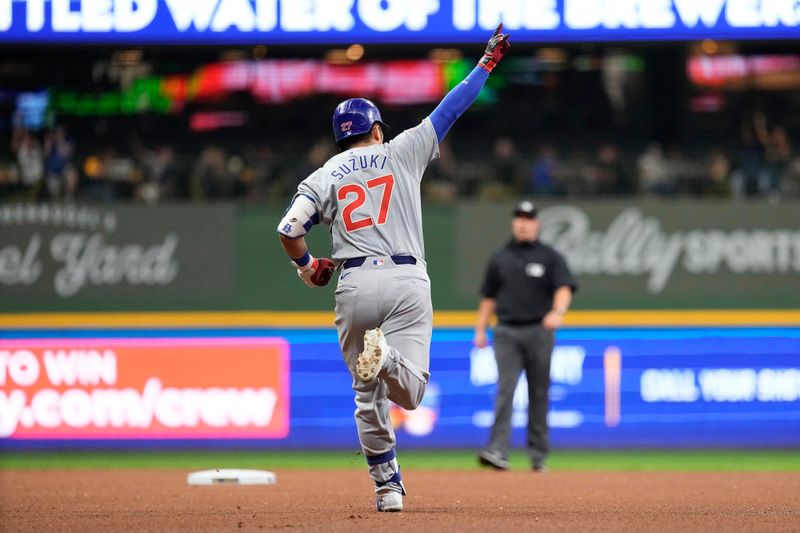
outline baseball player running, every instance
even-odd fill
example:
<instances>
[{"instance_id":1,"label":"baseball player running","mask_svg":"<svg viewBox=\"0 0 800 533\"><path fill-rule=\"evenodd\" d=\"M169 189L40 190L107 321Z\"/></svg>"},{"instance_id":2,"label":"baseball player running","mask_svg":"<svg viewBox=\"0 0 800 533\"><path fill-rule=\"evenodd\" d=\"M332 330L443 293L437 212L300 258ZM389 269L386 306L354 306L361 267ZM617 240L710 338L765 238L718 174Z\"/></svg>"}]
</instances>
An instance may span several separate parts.
<instances>
[{"instance_id":1,"label":"baseball player running","mask_svg":"<svg viewBox=\"0 0 800 533\"><path fill-rule=\"evenodd\" d=\"M281 243L303 281L310 287L326 286L336 268L342 269L335 293L336 324L342 354L353 379L356 406L355 419L361 445L375 486L377 511L402 511L405 492L395 450L395 434L389 417L389 400L408 410L414 410L422 400L429 377L429 354L432 329L432 309L429 278L426 273L421 212L420 184L426 166L439 155L438 146L458 117L472 104L491 72L511 46L501 24L491 37L475 69L416 127L403 131L391 141L384 142L388 128L374 103L361 98L348 99L337 106L333 115L333 134L341 151L301 183L277 229ZM333 260L311 256L303 236L319 221L330 226Z\"/></svg>"}]
</instances>

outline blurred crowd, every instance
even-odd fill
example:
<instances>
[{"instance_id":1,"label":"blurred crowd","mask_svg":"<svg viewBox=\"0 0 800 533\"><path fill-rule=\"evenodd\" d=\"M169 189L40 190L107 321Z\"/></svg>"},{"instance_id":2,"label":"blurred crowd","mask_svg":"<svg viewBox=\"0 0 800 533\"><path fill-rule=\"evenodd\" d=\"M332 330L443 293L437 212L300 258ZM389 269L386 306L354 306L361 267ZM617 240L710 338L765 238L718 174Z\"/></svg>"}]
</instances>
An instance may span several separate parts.
<instances>
[{"instance_id":1,"label":"blurred crowd","mask_svg":"<svg viewBox=\"0 0 800 533\"><path fill-rule=\"evenodd\" d=\"M469 110L462 115L441 146L441 157L427 168L422 191L428 201L451 202L469 199L503 199L529 195L537 197L621 197L766 199L773 202L800 197L800 54L795 43L730 44L719 54L720 66L728 65L726 57L783 68L781 76L737 78L723 68L713 80L693 77L686 70L699 59L707 67L717 52L705 50L700 43L657 46L579 44L555 48L529 43L515 47L515 59L493 75ZM257 49L177 48L156 46L124 50L109 48L70 50L71 62L55 61L49 49L21 48L19 58L0 58L0 201L114 201L150 204L220 200L285 205L299 182L337 152L330 133L330 113L343 97L361 94L358 82L335 91L313 89L297 98L277 92L274 99L263 99L238 86L228 88L222 65L244 67ZM394 104L375 96L384 120L394 128L388 138L416 124L431 112L439 97ZM400 58L433 60L428 45L376 50L369 61L388 61ZM275 59L312 59L321 65L328 48L270 49ZM191 98L161 84L176 72L197 84ZM276 87L306 80L275 72L269 78ZM460 62L451 58L442 72L457 82ZM474 53L467 45L450 58Z\"/></svg>"},{"instance_id":2,"label":"blurred crowd","mask_svg":"<svg viewBox=\"0 0 800 533\"><path fill-rule=\"evenodd\" d=\"M800 197L800 154L795 150L789 133L780 125L769 125L763 115L755 114L742 128L739 145L690 151L681 146L647 142L637 149L618 145L613 139L595 139L587 149L565 149L554 142L541 142L533 145L504 136L473 150L456 149L447 139L441 146L441 157L429 167L422 190L428 201L449 202L465 199L507 199L524 194L536 196L597 197L618 196L764 198L772 201ZM331 139L322 138L300 153L275 148L267 142L216 141L189 151L164 142L148 143L133 135L125 142L82 148L63 126L38 132L17 128L13 133L8 157L0 158L0 198L5 201L79 200L92 202L125 201L152 204L179 201L233 200L266 203L285 203L298 183L337 152Z\"/></svg>"}]
</instances>

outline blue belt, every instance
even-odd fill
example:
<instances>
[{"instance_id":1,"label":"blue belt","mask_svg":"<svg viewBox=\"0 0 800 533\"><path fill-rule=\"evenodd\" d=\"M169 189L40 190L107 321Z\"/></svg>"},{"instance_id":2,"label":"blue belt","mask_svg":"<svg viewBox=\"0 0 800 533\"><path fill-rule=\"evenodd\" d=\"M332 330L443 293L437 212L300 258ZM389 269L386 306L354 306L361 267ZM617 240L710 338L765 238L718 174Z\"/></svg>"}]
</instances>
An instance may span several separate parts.
<instances>
[{"instance_id":1,"label":"blue belt","mask_svg":"<svg viewBox=\"0 0 800 533\"><path fill-rule=\"evenodd\" d=\"M397 265L408 264L414 265L418 261L412 256L394 255L396 256L391 256L392 261ZM344 261L342 265L342 269L362 266L367 259L367 257L356 257Z\"/></svg>"}]
</instances>

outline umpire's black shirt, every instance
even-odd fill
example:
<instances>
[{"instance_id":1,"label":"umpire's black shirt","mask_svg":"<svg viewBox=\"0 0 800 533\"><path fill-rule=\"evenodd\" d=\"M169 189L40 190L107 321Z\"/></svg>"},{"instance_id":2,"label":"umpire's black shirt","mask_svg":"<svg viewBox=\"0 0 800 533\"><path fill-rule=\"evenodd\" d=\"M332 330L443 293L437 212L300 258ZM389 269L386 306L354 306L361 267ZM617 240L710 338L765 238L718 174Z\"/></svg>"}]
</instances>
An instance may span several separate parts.
<instances>
[{"instance_id":1,"label":"umpire's black shirt","mask_svg":"<svg viewBox=\"0 0 800 533\"><path fill-rule=\"evenodd\" d=\"M539 323L552 308L553 295L559 287L568 286L575 292L577 286L562 255L550 246L538 241L522 242L511 239L506 245L494 253L489 262L481 290L482 297L495 299L497 320L503 324L516 325Z\"/></svg>"}]
</instances>

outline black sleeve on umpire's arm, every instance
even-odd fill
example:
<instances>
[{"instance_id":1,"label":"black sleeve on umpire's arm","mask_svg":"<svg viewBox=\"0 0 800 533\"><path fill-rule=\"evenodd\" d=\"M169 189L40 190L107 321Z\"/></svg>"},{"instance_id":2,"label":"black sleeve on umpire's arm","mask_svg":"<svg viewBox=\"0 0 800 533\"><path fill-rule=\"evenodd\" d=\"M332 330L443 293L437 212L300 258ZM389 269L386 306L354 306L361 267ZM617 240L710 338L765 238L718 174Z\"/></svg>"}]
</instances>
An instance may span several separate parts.
<instances>
[{"instance_id":1,"label":"black sleeve on umpire's arm","mask_svg":"<svg viewBox=\"0 0 800 533\"><path fill-rule=\"evenodd\" d=\"M487 266L482 286L480 290L481 296L488 298L495 298L500 287L501 281L498 270L496 258L494 254L490 259Z\"/></svg>"},{"instance_id":2,"label":"black sleeve on umpire's arm","mask_svg":"<svg viewBox=\"0 0 800 533\"><path fill-rule=\"evenodd\" d=\"M560 253L554 251L553 255L552 274L551 282L554 290L564 286L569 286L574 294L577 290L578 286L571 272L568 267L564 258Z\"/></svg>"}]
</instances>

